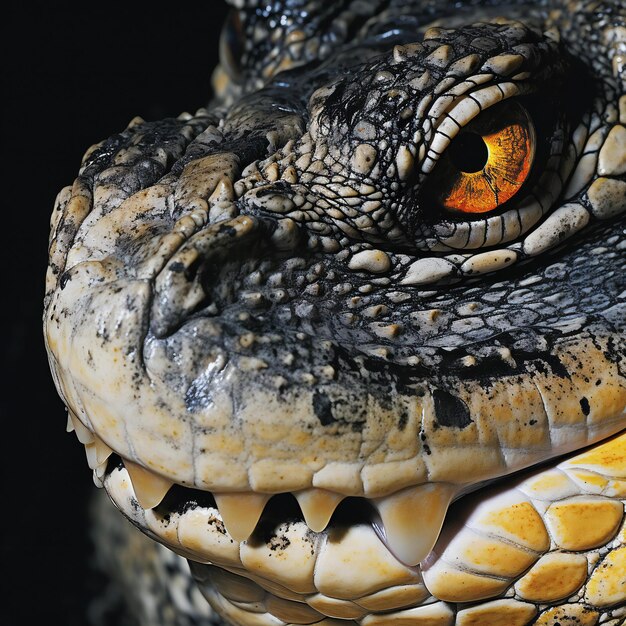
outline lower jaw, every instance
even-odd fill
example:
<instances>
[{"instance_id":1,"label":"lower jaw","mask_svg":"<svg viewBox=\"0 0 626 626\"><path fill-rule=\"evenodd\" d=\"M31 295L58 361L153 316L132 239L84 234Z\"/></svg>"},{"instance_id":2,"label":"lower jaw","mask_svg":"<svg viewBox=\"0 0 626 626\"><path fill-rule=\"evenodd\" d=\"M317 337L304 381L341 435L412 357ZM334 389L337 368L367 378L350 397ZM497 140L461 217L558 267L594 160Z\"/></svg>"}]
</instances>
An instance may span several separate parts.
<instances>
[{"instance_id":1,"label":"lower jaw","mask_svg":"<svg viewBox=\"0 0 626 626\"><path fill-rule=\"evenodd\" d=\"M380 539L365 511L351 511L348 500L323 532L313 533L288 503L274 509L281 514L263 516L251 538L239 543L228 534L210 494L147 510L139 505L126 469L120 464L105 475L104 486L117 507L143 532L190 560L191 571L203 595L215 610L232 623L259 626L281 626L285 624L336 624L357 623L363 626L403 626L492 624L525 625L560 606L557 617L575 619L584 614L589 624L626 616L626 527L623 519L626 496L626 470L618 463L626 454L625 431L583 453L463 497L451 507L442 532L432 552L419 566L409 567L397 560Z\"/></svg>"}]
</instances>

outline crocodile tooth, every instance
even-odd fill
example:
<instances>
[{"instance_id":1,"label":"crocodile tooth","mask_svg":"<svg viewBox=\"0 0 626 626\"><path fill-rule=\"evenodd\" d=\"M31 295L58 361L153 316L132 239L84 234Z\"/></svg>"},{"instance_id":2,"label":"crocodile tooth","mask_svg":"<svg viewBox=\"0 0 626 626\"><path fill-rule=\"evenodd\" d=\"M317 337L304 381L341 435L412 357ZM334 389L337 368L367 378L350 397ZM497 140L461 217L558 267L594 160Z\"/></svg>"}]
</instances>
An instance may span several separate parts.
<instances>
[{"instance_id":1,"label":"crocodile tooth","mask_svg":"<svg viewBox=\"0 0 626 626\"><path fill-rule=\"evenodd\" d=\"M140 505L145 509L150 509L158 505L163 499L167 492L174 483L170 480L158 475L135 463L124 459L124 464L128 472L137 499Z\"/></svg>"},{"instance_id":2,"label":"crocodile tooth","mask_svg":"<svg viewBox=\"0 0 626 626\"><path fill-rule=\"evenodd\" d=\"M254 530L263 511L265 505L272 495L268 494L245 493L223 493L214 495L216 503L226 529L233 539L240 542L247 540Z\"/></svg>"},{"instance_id":3,"label":"crocodile tooth","mask_svg":"<svg viewBox=\"0 0 626 626\"><path fill-rule=\"evenodd\" d=\"M405 564L414 566L421 562L431 551L438 537L450 502L455 492L454 486L443 483L430 483L407 488L388 496L374 500L373 503L381 518L383 528L375 528L392 553Z\"/></svg>"},{"instance_id":4,"label":"crocodile tooth","mask_svg":"<svg viewBox=\"0 0 626 626\"><path fill-rule=\"evenodd\" d=\"M104 487L104 483L103 479L104 473L100 475L97 474L95 470L92 473L92 479L95 486L100 489Z\"/></svg>"},{"instance_id":5,"label":"crocodile tooth","mask_svg":"<svg viewBox=\"0 0 626 626\"><path fill-rule=\"evenodd\" d=\"M96 458L96 448L94 443L89 444L85 444L85 451L87 459L88 466L93 470L98 464Z\"/></svg>"},{"instance_id":6,"label":"crocodile tooth","mask_svg":"<svg viewBox=\"0 0 626 626\"><path fill-rule=\"evenodd\" d=\"M113 451L108 445L97 436L94 436L94 445L96 449L96 456L97 464L100 465L106 461L112 455Z\"/></svg>"},{"instance_id":7,"label":"crocodile tooth","mask_svg":"<svg viewBox=\"0 0 626 626\"><path fill-rule=\"evenodd\" d=\"M104 462L103 463L95 467L93 471L96 477L100 479L102 479L106 472L107 464L108 463Z\"/></svg>"},{"instance_id":8,"label":"crocodile tooth","mask_svg":"<svg viewBox=\"0 0 626 626\"><path fill-rule=\"evenodd\" d=\"M106 463L106 462L112 453L112 449L98 437L94 434L94 442L85 445L85 448L88 464L92 470L101 465Z\"/></svg>"},{"instance_id":9,"label":"crocodile tooth","mask_svg":"<svg viewBox=\"0 0 626 626\"><path fill-rule=\"evenodd\" d=\"M331 517L339 503L343 500L345 496L324 489L316 488L311 488L294 494L301 508L306 523L313 532L322 532L326 527Z\"/></svg>"},{"instance_id":10,"label":"crocodile tooth","mask_svg":"<svg viewBox=\"0 0 626 626\"><path fill-rule=\"evenodd\" d=\"M91 430L89 430L71 410L68 414L71 422L76 433L78 440L82 443L86 445L94 442L94 436Z\"/></svg>"}]
</instances>

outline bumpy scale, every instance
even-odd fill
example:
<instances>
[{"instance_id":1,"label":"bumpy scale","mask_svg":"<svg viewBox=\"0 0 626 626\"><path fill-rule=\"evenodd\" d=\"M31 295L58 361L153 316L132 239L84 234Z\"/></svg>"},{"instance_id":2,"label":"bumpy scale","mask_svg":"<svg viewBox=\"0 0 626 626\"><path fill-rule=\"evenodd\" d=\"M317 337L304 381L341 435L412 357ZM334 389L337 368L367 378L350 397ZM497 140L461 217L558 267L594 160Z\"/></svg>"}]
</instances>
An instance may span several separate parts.
<instances>
[{"instance_id":1,"label":"bumpy scale","mask_svg":"<svg viewBox=\"0 0 626 626\"><path fill-rule=\"evenodd\" d=\"M152 123L135 118L125 130L89 149L75 183L60 192L52 216L44 325L51 370L95 478L123 514L148 536L190 562L191 577L173 553L149 547L98 520L103 536L121 549L101 548L101 560L138 591L129 603L146 623L209 624L221 617L231 624L266 626L298 624L382 626L620 624L626 618L626 371L624 283L626 184L626 11L618 0L522 3L285 0L269 5L250 0L235 5L222 37L220 64L212 76L216 97L207 109Z\"/></svg>"}]
</instances>

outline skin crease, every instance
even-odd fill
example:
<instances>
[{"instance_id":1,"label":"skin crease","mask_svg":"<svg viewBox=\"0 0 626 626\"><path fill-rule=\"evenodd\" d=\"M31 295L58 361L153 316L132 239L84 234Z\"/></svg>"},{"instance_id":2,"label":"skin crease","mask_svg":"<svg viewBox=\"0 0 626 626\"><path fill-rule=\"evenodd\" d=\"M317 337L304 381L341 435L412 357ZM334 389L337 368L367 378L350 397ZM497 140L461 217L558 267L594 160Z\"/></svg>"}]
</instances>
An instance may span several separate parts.
<instances>
[{"instance_id":1,"label":"skin crease","mask_svg":"<svg viewBox=\"0 0 626 626\"><path fill-rule=\"evenodd\" d=\"M378 611L403 610L451 625L494 618L524 625L575 592L579 611L618 620L622 592L615 580L592 567L599 562L620 564L619 537L623 508L624 361L622 292L624 155L614 137L623 131L623 80L617 47L624 16L608 1L599 12L576 2L569 11L507 7L508 19L468 6L456 10L415 3L413 23L392 2L383 12L374 2L362 16L341 5L292 14L288 2L280 30L273 15L242 11L226 30L224 60L214 77L218 99L206 110L157 123L139 120L88 152L76 183L60 192L53 216L45 325L52 372L96 477L122 512L140 529L194 562L193 575L213 609L234 623L279 623L335 617L375 625ZM502 205L487 214L452 216L434 201L455 125L480 128L510 114L515 123L498 138L486 132L489 177L499 176L502 162L515 183L495 183ZM551 597L543 597L533 580L554 580L567 545L582 536L568 565L587 584L581 592L557 581ZM535 474L513 475L488 492L484 484L549 460L559 488L531 491ZM503 550L512 542L519 558L489 560L493 545L469 557L467 548L482 531ZM555 458L593 444L614 451L577 469ZM571 511L597 507L602 532L593 540ZM327 514L313 531L293 512L292 492L307 522L322 509ZM273 48L251 45L266 30L275 32ZM501 100L525 104L502 113ZM280 567L265 554L280 549ZM573 99L582 79L586 98ZM264 509L258 534L247 540Z\"/></svg>"}]
</instances>

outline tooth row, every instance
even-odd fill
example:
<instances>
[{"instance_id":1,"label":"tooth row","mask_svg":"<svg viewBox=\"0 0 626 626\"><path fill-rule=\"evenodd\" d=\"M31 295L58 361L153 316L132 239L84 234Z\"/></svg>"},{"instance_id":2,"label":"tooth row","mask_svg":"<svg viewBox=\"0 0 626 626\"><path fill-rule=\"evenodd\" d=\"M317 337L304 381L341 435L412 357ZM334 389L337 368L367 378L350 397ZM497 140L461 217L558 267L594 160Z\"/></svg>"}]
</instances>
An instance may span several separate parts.
<instances>
[{"instance_id":1,"label":"tooth row","mask_svg":"<svg viewBox=\"0 0 626 626\"><path fill-rule=\"evenodd\" d=\"M400 562L413 566L423 561L430 553L437 540L450 503L458 493L459 487L444 483L428 483L404 489L391 495L371 500L380 520L374 522L374 527L383 543ZM253 532L271 495L255 493L218 493L214 495L221 522L232 539L238 542L246 541ZM174 482L126 459L125 466L135 497L142 508L147 511L158 505L172 486ZM324 530L343 496L323 489L308 489L294 494L301 508L306 523L311 530L318 533ZM76 417L70 414L71 425L84 440L89 465L94 471L94 481L100 486L112 450L98 437L86 428ZM588 468L575 468L571 470L575 479L585 487L587 483L598 484L597 467L592 465ZM474 582L494 589L509 585L506 575L501 581L478 580ZM500 552L507 552L506 563L516 560L514 551L500 548ZM547 550L547 546L522 546L538 553ZM541 518L530 504L538 525L545 532ZM565 547L579 550L578 544L570 542ZM605 519L611 519L611 514L601 507ZM448 567L440 564L440 568L449 575ZM521 555L518 560L525 564L528 559ZM620 487L607 487L611 493ZM599 525L600 536L602 540L602 525ZM551 513L545 517L551 521ZM514 571L508 578L520 572ZM553 511L559 510L555 503Z\"/></svg>"},{"instance_id":2,"label":"tooth row","mask_svg":"<svg viewBox=\"0 0 626 626\"><path fill-rule=\"evenodd\" d=\"M263 588L285 599L304 601L309 596L322 594L342 600L365 597L385 591L390 587L422 585L420 595L426 597L419 572L397 560L380 540L370 524L362 524L339 530L331 528L324 533L313 533L303 521L283 523L265 533L263 542L255 539L240 542L230 535L217 508L199 506L180 512L173 511L163 515L156 509L146 510L139 506L128 471L123 467L118 467L105 477L105 487L118 508L133 522L176 552L196 561L213 563L256 580ZM383 596L371 599L369 606L388 606Z\"/></svg>"},{"instance_id":3,"label":"tooth row","mask_svg":"<svg viewBox=\"0 0 626 626\"><path fill-rule=\"evenodd\" d=\"M103 479L107 466L108 460L113 452L111 448L81 422L79 418L72 411L68 411L67 432L75 432L78 439L84 446L88 465L93 471L93 481L97 487L103 487Z\"/></svg>"},{"instance_id":4,"label":"tooth row","mask_svg":"<svg viewBox=\"0 0 626 626\"><path fill-rule=\"evenodd\" d=\"M74 431L79 441L85 445L90 444L94 442L95 437L91 430L84 425L74 412L68 409L68 418L67 431L70 432Z\"/></svg>"},{"instance_id":5,"label":"tooth row","mask_svg":"<svg viewBox=\"0 0 626 626\"><path fill-rule=\"evenodd\" d=\"M427 613L426 606L450 610L460 603L488 600L507 592L507 598L479 605L485 616L526 614L528 608L565 599L602 607L626 602L623 580L626 573L626 529L623 500L626 496L626 469L622 462L626 432L570 459L553 468L535 472L507 490L494 489L465 497L455 504L436 546L418 568L405 565L391 553L368 523L343 528L329 527L324 533L313 533L303 521L285 522L273 527L266 526L249 541L238 541L228 533L217 507L197 507L165 514L139 507L127 469L118 468L105 477L105 485L113 501L140 528L181 555L199 562L218 565L232 574L214 574L235 581L239 596L209 575L223 597L225 616L231 615L230 605L241 611L267 612L268 620L254 624L313 623L316 613L329 618L356 620L364 626L383 624L420 624ZM243 585L265 594L263 601L241 591ZM422 496L443 497L446 492L428 491ZM398 503L410 498L411 493L398 493ZM384 616L390 620L381 622L376 613L392 611ZM236 623L250 623L251 616ZM303 612L298 618L298 604Z\"/></svg>"},{"instance_id":6,"label":"tooth row","mask_svg":"<svg viewBox=\"0 0 626 626\"><path fill-rule=\"evenodd\" d=\"M436 541L450 503L458 491L458 487L444 483L429 483L406 488L394 494L371 501L379 516L382 523L376 525L379 536L400 561L409 565L416 565L428 555ZM271 494L248 493L215 493L214 497L222 521L230 536L238 542L246 541L255 529ZM342 495L321 489L308 489L294 494L301 508L306 525L314 532L322 532L327 526L336 508L343 499ZM124 463L139 504L146 510L152 509L160 503L174 483L132 462L125 460Z\"/></svg>"}]
</instances>

